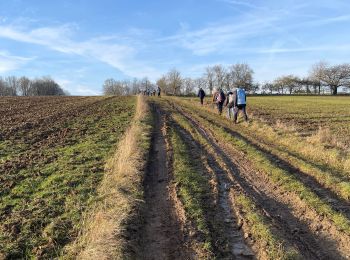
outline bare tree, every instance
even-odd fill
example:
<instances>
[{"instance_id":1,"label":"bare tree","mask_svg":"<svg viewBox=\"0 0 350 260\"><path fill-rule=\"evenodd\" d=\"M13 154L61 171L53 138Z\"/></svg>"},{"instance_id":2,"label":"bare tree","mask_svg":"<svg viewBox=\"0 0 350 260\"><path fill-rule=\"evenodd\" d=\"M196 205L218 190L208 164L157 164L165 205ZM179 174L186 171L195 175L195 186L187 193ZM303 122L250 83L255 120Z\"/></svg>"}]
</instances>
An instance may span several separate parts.
<instances>
[{"instance_id":1,"label":"bare tree","mask_svg":"<svg viewBox=\"0 0 350 260\"><path fill-rule=\"evenodd\" d=\"M6 86L10 89L8 89L10 93L11 96L17 96L18 82L17 78L14 76L9 76L5 78L5 80Z\"/></svg>"},{"instance_id":2,"label":"bare tree","mask_svg":"<svg viewBox=\"0 0 350 260\"><path fill-rule=\"evenodd\" d=\"M273 90L274 92L275 90L276 89L274 84L269 82L265 82L262 86L262 91L265 93L273 94Z\"/></svg>"},{"instance_id":3,"label":"bare tree","mask_svg":"<svg viewBox=\"0 0 350 260\"><path fill-rule=\"evenodd\" d=\"M198 91L199 88L206 89L206 81L203 77L199 77L199 78L194 79L194 84Z\"/></svg>"},{"instance_id":4,"label":"bare tree","mask_svg":"<svg viewBox=\"0 0 350 260\"><path fill-rule=\"evenodd\" d=\"M20 77L22 78L19 78L18 82L20 94L23 96L29 96L30 89L31 85L31 80L28 78L24 76Z\"/></svg>"},{"instance_id":5,"label":"bare tree","mask_svg":"<svg viewBox=\"0 0 350 260\"><path fill-rule=\"evenodd\" d=\"M288 75L286 76L282 76L276 79L275 82L276 85L279 86L282 91L282 95L284 91L282 90L287 89L289 92L289 94L292 94L294 90L298 87L300 80L299 78L293 75Z\"/></svg>"},{"instance_id":6,"label":"bare tree","mask_svg":"<svg viewBox=\"0 0 350 260\"><path fill-rule=\"evenodd\" d=\"M167 80L167 84L170 88L172 90L172 94L177 95L179 96L182 83L182 79L181 74L179 71L174 68L175 69L170 70L167 74L166 78Z\"/></svg>"},{"instance_id":7,"label":"bare tree","mask_svg":"<svg viewBox=\"0 0 350 260\"><path fill-rule=\"evenodd\" d=\"M162 92L167 94L171 92L170 91L168 87L167 82L166 76L163 76L159 79L158 79L156 83L157 87L159 87L160 88Z\"/></svg>"},{"instance_id":8,"label":"bare tree","mask_svg":"<svg viewBox=\"0 0 350 260\"><path fill-rule=\"evenodd\" d=\"M230 66L229 71L231 81L233 86L238 87L244 87L248 92L251 88L253 84L253 71L249 66L248 64L243 63L239 63L234 65Z\"/></svg>"},{"instance_id":9,"label":"bare tree","mask_svg":"<svg viewBox=\"0 0 350 260\"><path fill-rule=\"evenodd\" d=\"M331 66L324 62L319 62L313 66L310 73L312 78L316 80L318 80L322 83L330 87L332 95L336 95L338 92L338 88L341 87L350 87L350 64L347 63Z\"/></svg>"},{"instance_id":10,"label":"bare tree","mask_svg":"<svg viewBox=\"0 0 350 260\"><path fill-rule=\"evenodd\" d=\"M220 63L219 65L215 65L213 68L215 79L215 86L219 89L223 89L224 85L225 78L226 74L225 69Z\"/></svg>"},{"instance_id":11,"label":"bare tree","mask_svg":"<svg viewBox=\"0 0 350 260\"><path fill-rule=\"evenodd\" d=\"M204 75L206 79L206 82L208 86L208 88L211 94L213 92L214 84L214 78L215 73L213 67L208 67L210 66L206 67L206 71Z\"/></svg>"},{"instance_id":12,"label":"bare tree","mask_svg":"<svg viewBox=\"0 0 350 260\"><path fill-rule=\"evenodd\" d=\"M193 79L192 81L192 79L188 77L188 78L183 79L183 85L182 83L183 89L183 94L186 95L190 95L194 93L195 84Z\"/></svg>"},{"instance_id":13,"label":"bare tree","mask_svg":"<svg viewBox=\"0 0 350 260\"><path fill-rule=\"evenodd\" d=\"M115 95L119 96L126 95L130 92L129 91L126 81L117 81L111 78L106 80L105 81L103 85L103 91L105 95Z\"/></svg>"},{"instance_id":14,"label":"bare tree","mask_svg":"<svg viewBox=\"0 0 350 260\"><path fill-rule=\"evenodd\" d=\"M31 80L30 88L28 92L29 95L34 96L43 96L54 95L58 96L61 95L65 95L65 93L61 87L52 79L49 77L44 77L42 78L36 79L32 81Z\"/></svg>"}]
</instances>

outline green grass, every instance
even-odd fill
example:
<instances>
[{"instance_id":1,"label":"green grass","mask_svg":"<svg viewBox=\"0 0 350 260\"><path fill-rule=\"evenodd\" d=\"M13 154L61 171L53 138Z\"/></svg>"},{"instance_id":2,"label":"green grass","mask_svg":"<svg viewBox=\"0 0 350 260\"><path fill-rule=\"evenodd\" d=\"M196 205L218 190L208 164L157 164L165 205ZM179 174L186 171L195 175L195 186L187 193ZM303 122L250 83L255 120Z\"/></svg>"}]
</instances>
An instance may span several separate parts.
<instances>
[{"instance_id":1,"label":"green grass","mask_svg":"<svg viewBox=\"0 0 350 260\"><path fill-rule=\"evenodd\" d=\"M268 223L267 219L261 214L252 200L244 194L234 196L236 197L235 202L237 206L241 207L243 211L242 213L244 218L247 222L249 226L250 231L254 240L265 244L267 254L270 259L301 259L301 255L296 249L292 248L285 248L283 240L273 233L271 226L271 223ZM198 130L191 125L188 120L178 113L172 110L172 118L183 128L197 141L204 147L207 149L212 149L211 145L202 136L198 131ZM222 165L223 161L218 157L216 155L218 163ZM214 154L216 153L212 151Z\"/></svg>"},{"instance_id":2,"label":"green grass","mask_svg":"<svg viewBox=\"0 0 350 260\"><path fill-rule=\"evenodd\" d=\"M343 97L341 96L336 97L330 96L260 96L255 97L248 97L249 109L250 112L263 119L274 122L278 120L288 123L294 123L297 127L297 131L302 132L306 130L311 131L317 131L319 127L325 127L330 128L332 134L336 136L340 140L350 145L349 139L350 133L350 96Z\"/></svg>"},{"instance_id":3,"label":"green grass","mask_svg":"<svg viewBox=\"0 0 350 260\"><path fill-rule=\"evenodd\" d=\"M42 152L42 159L15 173L21 176L21 180L10 190L6 194L2 194L0 198L0 215L1 219L0 246L0 252L8 258L53 258L59 255L62 248L76 237L80 227L81 215L89 208L95 197L97 187L103 176L105 163L114 150L115 145L133 117L135 106L135 98L122 98L109 101L100 106L95 107L94 112L83 117L78 117L69 122L70 129L76 129L76 133L68 137L64 145L54 145L44 148ZM79 131L86 128L85 132Z\"/></svg>"},{"instance_id":4,"label":"green grass","mask_svg":"<svg viewBox=\"0 0 350 260\"><path fill-rule=\"evenodd\" d=\"M192 113L192 116L198 120L207 128L212 130L217 138L219 138L224 142L245 153L247 159L251 162L253 167L266 174L272 182L276 184L283 189L289 192L295 193L302 200L319 214L327 216L331 220L333 221L338 230L350 235L350 222L345 215L332 209L331 205L317 196L311 189L298 180L286 170L278 167L272 162L268 156L244 140L233 136L223 128L209 123L209 122L198 115L199 111L188 110L188 112ZM206 115L214 118L214 114ZM185 104L182 101L181 104Z\"/></svg>"},{"instance_id":5,"label":"green grass","mask_svg":"<svg viewBox=\"0 0 350 260\"><path fill-rule=\"evenodd\" d=\"M211 252L213 248L210 234L205 215L206 215L205 211L209 208L205 201L210 192L210 188L208 183L208 179L193 165L196 165L191 156L189 148L185 143L177 132L173 128L171 131L171 140L173 151L173 166L174 178L177 185L179 195L188 216L195 224L197 228L204 236L205 240L202 244L202 248L206 251Z\"/></svg>"}]
</instances>

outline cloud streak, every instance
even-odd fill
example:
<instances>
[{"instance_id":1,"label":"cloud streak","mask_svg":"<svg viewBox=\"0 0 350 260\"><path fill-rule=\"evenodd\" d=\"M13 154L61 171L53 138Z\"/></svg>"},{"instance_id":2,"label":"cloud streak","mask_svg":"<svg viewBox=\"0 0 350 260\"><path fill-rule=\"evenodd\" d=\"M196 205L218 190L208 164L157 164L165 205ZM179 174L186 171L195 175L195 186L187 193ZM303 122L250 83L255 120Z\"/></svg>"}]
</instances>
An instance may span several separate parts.
<instances>
[{"instance_id":1,"label":"cloud streak","mask_svg":"<svg viewBox=\"0 0 350 260\"><path fill-rule=\"evenodd\" d=\"M32 58L31 58L16 56L10 54L6 51L0 51L0 71L1 73L5 73L19 68L27 63L32 60L34 59Z\"/></svg>"},{"instance_id":2,"label":"cloud streak","mask_svg":"<svg viewBox=\"0 0 350 260\"><path fill-rule=\"evenodd\" d=\"M146 76L149 72L153 77L157 74L155 69L136 60L137 49L129 45L115 42L122 41L122 37L112 36L105 36L84 41L75 41L72 39L74 34L73 26L67 24L56 27L44 27L28 30L19 29L12 26L8 26L0 25L0 38L4 38L20 42L44 46L49 49L68 54L78 55L90 58L92 58L107 64L119 70L128 76L135 77L141 77Z\"/></svg>"}]
</instances>

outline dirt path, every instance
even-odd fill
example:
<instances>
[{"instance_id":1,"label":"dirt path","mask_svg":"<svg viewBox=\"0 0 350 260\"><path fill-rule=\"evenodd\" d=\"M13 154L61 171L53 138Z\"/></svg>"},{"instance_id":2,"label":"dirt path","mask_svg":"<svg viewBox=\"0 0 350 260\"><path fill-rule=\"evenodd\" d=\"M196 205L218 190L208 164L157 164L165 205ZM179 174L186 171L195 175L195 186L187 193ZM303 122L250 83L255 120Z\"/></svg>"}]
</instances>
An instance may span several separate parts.
<instances>
[{"instance_id":1,"label":"dirt path","mask_svg":"<svg viewBox=\"0 0 350 260\"><path fill-rule=\"evenodd\" d=\"M173 201L170 197L169 188L170 176L167 167L167 153L164 132L165 131L164 116L157 109L154 114L155 125L152 138L152 146L150 155L150 159L144 184L146 205L145 204L144 217L145 224L141 233L142 239L142 259L186 259L186 251L183 247L182 237L180 224L175 217Z\"/></svg>"},{"instance_id":2,"label":"dirt path","mask_svg":"<svg viewBox=\"0 0 350 260\"><path fill-rule=\"evenodd\" d=\"M317 216L305 208L298 209L298 199L286 196L285 192L281 191L274 185L270 184L266 178L258 174L249 166L249 162L244 159L239 152L233 154L229 149L226 149L217 144L217 140L212 136L211 132L204 128L188 114L175 104L175 109L188 119L191 124L200 131L202 135L211 145L214 148L215 154L222 158L224 165L220 165L226 168L226 172L232 182L232 185L241 189L255 201L263 210L279 232L280 236L291 244L296 246L307 259L341 259L342 257L337 250L337 246L322 234L311 229L308 218L312 217L316 218Z\"/></svg>"},{"instance_id":3,"label":"dirt path","mask_svg":"<svg viewBox=\"0 0 350 260\"><path fill-rule=\"evenodd\" d=\"M206 216L213 241L213 252L218 259L235 259L240 260L255 259L253 251L250 248L245 242L243 232L238 224L238 220L231 205L229 196L231 184L225 173L220 167L213 156L201 145L192 138L190 133L189 133L173 122L174 127L178 128L180 134L183 139L191 148L191 154L200 154L203 165L203 173L208 176L211 180L210 182L215 186L213 193L214 197L214 204L208 197L206 203L213 204L211 210L206 213Z\"/></svg>"}]
</instances>

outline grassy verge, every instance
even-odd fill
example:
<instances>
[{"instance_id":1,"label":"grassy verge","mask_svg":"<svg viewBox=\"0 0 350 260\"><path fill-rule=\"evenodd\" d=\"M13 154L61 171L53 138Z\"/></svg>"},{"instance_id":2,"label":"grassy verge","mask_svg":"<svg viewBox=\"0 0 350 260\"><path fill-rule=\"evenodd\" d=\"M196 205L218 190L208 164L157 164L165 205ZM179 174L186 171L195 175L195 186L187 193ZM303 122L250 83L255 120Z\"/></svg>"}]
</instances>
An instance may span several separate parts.
<instances>
[{"instance_id":1,"label":"grassy verge","mask_svg":"<svg viewBox=\"0 0 350 260\"><path fill-rule=\"evenodd\" d=\"M173 169L174 179L176 183L179 197L183 204L187 215L195 224L197 228L201 233L204 238L204 240L200 246L210 256L213 248L212 241L204 212L209 208L206 204L206 199L210 191L208 180L195 166L196 164L191 156L191 153L188 146L182 139L177 131L173 128L170 133L172 147L173 149Z\"/></svg>"},{"instance_id":2,"label":"grassy verge","mask_svg":"<svg viewBox=\"0 0 350 260\"><path fill-rule=\"evenodd\" d=\"M245 230L253 235L252 237L259 247L260 254L264 254L266 252L268 259L301 259L301 254L295 249L290 247L286 248L284 240L274 234L271 224L258 209L253 201L246 194L236 192L232 193L235 204L233 207L239 207L242 218L246 220ZM188 120L181 115L173 111L172 117L178 124L191 134L192 137L208 150L212 149L211 145L206 140L198 131L198 130L191 125ZM216 158L219 164L223 166L224 162L217 156L215 156L215 151L210 151Z\"/></svg>"},{"instance_id":3,"label":"grassy verge","mask_svg":"<svg viewBox=\"0 0 350 260\"><path fill-rule=\"evenodd\" d=\"M208 121L196 115L197 111L187 111L208 129L210 129L214 132L215 136L224 142L232 146L236 149L243 152L251 163L253 167L264 173L272 182L288 192L294 193L309 206L315 210L318 214L326 216L333 221L335 226L338 230L350 235L350 222L345 215L332 209L331 205L317 196L311 189L307 187L284 169L276 167L266 154L260 151L244 140L233 136L223 128L209 123Z\"/></svg>"},{"instance_id":4,"label":"grassy verge","mask_svg":"<svg viewBox=\"0 0 350 260\"><path fill-rule=\"evenodd\" d=\"M337 173L326 169L322 171L322 166L317 166L302 158L297 154L295 154L289 150L284 146L276 144L280 142L282 138L285 143L288 139L291 145L292 141L296 145L302 144L306 147L305 142L298 142L294 139L297 137L283 137L279 136L267 126L263 126L255 122L240 128L238 133L241 135L278 158L286 161L296 168L298 168L306 174L314 177L317 182L326 188L331 190L341 198L347 201L350 197L350 185L349 178L343 173ZM197 114L213 122L220 122L220 124L230 129L232 128L232 124L226 120L218 117L209 112L204 115L202 110ZM313 153L321 151L316 148Z\"/></svg>"},{"instance_id":5,"label":"grassy verge","mask_svg":"<svg viewBox=\"0 0 350 260\"><path fill-rule=\"evenodd\" d=\"M98 200L94 204L91 211L85 216L81 235L70 248L67 249L68 253L67 258L74 256L80 259L123 259L131 257L128 251L128 242L126 241L128 224L138 218L143 196L143 189L142 184L143 176L142 172L147 161L148 152L150 145L150 136L152 121L151 115L148 106L143 97L139 96L137 106L136 114L131 126L120 142L117 150L114 156L108 163L106 167L106 172L98 190Z\"/></svg>"}]
</instances>

